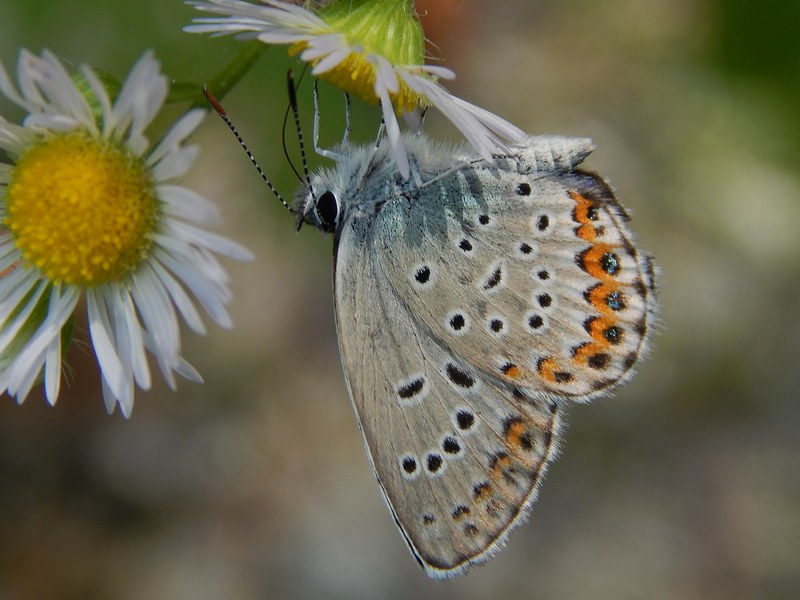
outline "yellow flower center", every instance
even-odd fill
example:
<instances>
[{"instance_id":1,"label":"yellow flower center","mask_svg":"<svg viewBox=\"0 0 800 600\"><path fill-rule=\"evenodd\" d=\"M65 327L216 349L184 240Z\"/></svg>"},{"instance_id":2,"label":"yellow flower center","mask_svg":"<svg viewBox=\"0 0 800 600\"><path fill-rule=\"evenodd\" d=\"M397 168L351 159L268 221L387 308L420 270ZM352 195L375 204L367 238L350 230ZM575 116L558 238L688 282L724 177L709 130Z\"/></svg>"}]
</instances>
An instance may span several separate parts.
<instances>
[{"instance_id":1,"label":"yellow flower center","mask_svg":"<svg viewBox=\"0 0 800 600\"><path fill-rule=\"evenodd\" d=\"M319 74L319 78L364 101L371 104L378 104L380 101L374 90L376 75L375 65L368 61L365 54L352 52L334 68ZM399 88L397 93L389 93L392 104L398 114L413 111L416 107L429 105L427 99L408 87L403 81L399 79ZM294 46L300 49L296 52L304 50L304 44L300 43ZM319 61L311 61L313 65Z\"/></svg>"},{"instance_id":2,"label":"yellow flower center","mask_svg":"<svg viewBox=\"0 0 800 600\"><path fill-rule=\"evenodd\" d=\"M23 153L12 172L7 190L7 214L4 224L13 234L23 257L51 281L82 286L92 286L120 279L140 264L149 251L160 212L154 189L144 164L119 145L81 133L68 133L49 137Z\"/></svg>"}]
</instances>

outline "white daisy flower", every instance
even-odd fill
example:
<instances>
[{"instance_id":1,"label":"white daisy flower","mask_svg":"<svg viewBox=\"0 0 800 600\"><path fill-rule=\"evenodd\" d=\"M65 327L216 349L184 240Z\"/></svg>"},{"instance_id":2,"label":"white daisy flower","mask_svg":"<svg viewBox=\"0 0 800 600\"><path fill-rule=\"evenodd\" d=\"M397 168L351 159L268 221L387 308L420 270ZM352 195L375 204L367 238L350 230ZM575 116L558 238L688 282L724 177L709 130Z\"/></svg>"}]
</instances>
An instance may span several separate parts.
<instances>
[{"instance_id":1,"label":"white daisy flower","mask_svg":"<svg viewBox=\"0 0 800 600\"><path fill-rule=\"evenodd\" d=\"M131 414L135 384L146 390L152 382L145 351L151 352L170 387L175 388L174 372L197 382L202 379L180 355L179 315L198 334L205 330L192 296L220 326L231 326L225 306L231 298L228 277L214 254L245 261L252 256L240 245L200 228L219 221L215 207L196 193L171 182L186 173L197 155L197 147L185 143L205 115L201 109L186 113L154 147L144 133L164 103L169 85L152 53L147 53L136 63L113 101L95 72L85 65L74 78L53 54L45 50L40 57L23 50L19 56L16 87L0 63L0 92L28 113L21 127L0 118L0 148L9 159L0 165L0 391L23 401L42 373L48 402L54 405L60 391L63 331L70 328L79 299L85 298L92 344L101 370L105 403L110 413L118 403L125 417Z\"/></svg>"},{"instance_id":2,"label":"white daisy flower","mask_svg":"<svg viewBox=\"0 0 800 600\"><path fill-rule=\"evenodd\" d=\"M236 0L212 0L207 2L187 2L199 10L227 16L211 18L197 18L184 30L218 35L235 34L242 38L256 38L265 44L290 44L290 54L299 54L302 60L311 64L314 75L367 102L381 105L388 138L394 157L403 176L408 177L410 169L400 133L397 115L405 116L410 123L419 122L419 110L433 105L457 127L477 152L487 160L506 149L504 141L519 143L526 137L523 131L496 115L454 96L438 83L438 79L453 79L454 73L448 69L424 64L424 34L411 0L336 0L314 11L287 2L266 0L258 4Z\"/></svg>"}]
</instances>

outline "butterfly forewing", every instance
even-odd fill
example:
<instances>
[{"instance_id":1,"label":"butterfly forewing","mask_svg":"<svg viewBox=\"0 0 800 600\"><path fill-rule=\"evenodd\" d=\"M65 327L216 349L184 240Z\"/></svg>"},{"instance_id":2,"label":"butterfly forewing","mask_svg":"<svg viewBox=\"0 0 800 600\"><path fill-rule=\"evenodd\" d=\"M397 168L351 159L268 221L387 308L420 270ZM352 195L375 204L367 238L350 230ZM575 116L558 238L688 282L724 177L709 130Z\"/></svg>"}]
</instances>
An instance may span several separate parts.
<instances>
[{"instance_id":1,"label":"butterfly forewing","mask_svg":"<svg viewBox=\"0 0 800 600\"><path fill-rule=\"evenodd\" d=\"M607 185L595 175L574 171L532 170L520 158L499 161L500 169L482 163L458 169L422 188L419 198L388 202L376 218L374 247L379 261L392 282L393 289L412 313L449 349L485 374L538 396L586 400L625 379L640 356L648 333L652 283L647 261L638 255L625 224L626 216Z\"/></svg>"}]
</instances>

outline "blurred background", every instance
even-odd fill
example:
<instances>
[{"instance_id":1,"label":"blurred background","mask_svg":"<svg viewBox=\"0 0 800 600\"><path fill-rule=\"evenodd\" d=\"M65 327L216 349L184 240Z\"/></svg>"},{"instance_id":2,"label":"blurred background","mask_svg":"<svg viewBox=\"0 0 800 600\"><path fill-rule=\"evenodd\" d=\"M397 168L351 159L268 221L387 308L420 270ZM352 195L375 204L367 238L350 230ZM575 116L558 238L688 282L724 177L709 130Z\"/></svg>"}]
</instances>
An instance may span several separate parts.
<instances>
[{"instance_id":1,"label":"blurred background","mask_svg":"<svg viewBox=\"0 0 800 600\"><path fill-rule=\"evenodd\" d=\"M334 327L331 282L331 240L308 228L295 235L292 220L273 199L221 121L209 119L195 137L203 153L185 183L219 204L226 220L220 231L247 245L258 257L252 264L231 264L234 330L210 326L208 337L185 334L185 355L206 378L203 386L183 381L175 394L160 383L138 395L131 419L105 414L94 356L86 344L72 345L66 386L53 409L38 390L22 405L0 397L0 599L431 598L772 598L797 598L800 585L800 259L800 4L794 0L505 0L420 0L432 53L459 74L450 90L507 118L529 132L592 136L598 148L586 164L609 179L634 217L633 228L660 265L660 323L651 358L615 397L571 409L561 458L554 464L529 521L511 535L507 548L493 560L455 582L430 582L413 561L392 522L367 463L341 374ZM167 74L179 81L208 79L240 49L236 41L184 33L180 29L199 13L179 1L4 0L0 31L0 61L12 71L20 46L38 52L45 46L75 66L84 62L122 78L144 49L155 48ZM224 102L259 161L287 196L297 185L280 150L281 123L286 106L285 71L295 63L279 48L269 50ZM333 88L324 88L323 143L338 141L342 125L341 100ZM376 109L354 103L356 139L371 139L379 118ZM437 138L458 138L434 113L427 124ZM3 99L0 114L17 121L22 114ZM310 132L310 107L303 103L306 132Z\"/></svg>"}]
</instances>

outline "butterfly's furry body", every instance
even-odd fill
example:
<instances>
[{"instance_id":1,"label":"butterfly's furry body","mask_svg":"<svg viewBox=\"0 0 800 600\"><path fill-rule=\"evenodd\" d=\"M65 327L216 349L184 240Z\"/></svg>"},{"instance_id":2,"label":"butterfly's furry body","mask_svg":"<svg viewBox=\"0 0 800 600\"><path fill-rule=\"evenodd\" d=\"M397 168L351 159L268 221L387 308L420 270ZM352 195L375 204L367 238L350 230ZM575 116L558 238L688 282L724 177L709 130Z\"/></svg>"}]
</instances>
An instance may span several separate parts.
<instances>
[{"instance_id":1,"label":"butterfly's furry body","mask_svg":"<svg viewBox=\"0 0 800 600\"><path fill-rule=\"evenodd\" d=\"M298 219L335 234L335 304L340 347L346 379L375 473L397 524L417 560L432 577L454 576L494 554L534 501L543 476L557 449L561 409L570 401L587 401L628 379L645 351L655 305L652 262L636 250L625 214L608 185L598 176L576 169L593 148L588 140L557 137L532 137L491 162L429 141L425 136L407 136L412 177L403 180L385 146L342 147L335 169L317 173L295 203Z\"/></svg>"}]
</instances>

